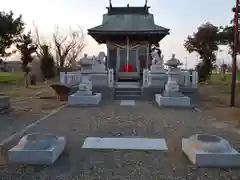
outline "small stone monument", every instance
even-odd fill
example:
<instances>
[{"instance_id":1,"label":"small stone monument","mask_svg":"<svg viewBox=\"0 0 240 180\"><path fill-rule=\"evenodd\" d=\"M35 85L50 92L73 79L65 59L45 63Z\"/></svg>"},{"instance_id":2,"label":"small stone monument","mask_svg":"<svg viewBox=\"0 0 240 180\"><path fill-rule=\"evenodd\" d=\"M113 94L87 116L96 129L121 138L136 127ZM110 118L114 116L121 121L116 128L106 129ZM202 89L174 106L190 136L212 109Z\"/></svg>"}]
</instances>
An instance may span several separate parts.
<instances>
[{"instance_id":1,"label":"small stone monument","mask_svg":"<svg viewBox=\"0 0 240 180\"><path fill-rule=\"evenodd\" d=\"M68 97L68 104L69 106L80 105L91 105L95 104L95 105L100 103L102 96L102 94L100 93L93 93L92 90L92 83L89 79L88 76L83 76L81 81L78 87L78 91L75 93L69 96Z\"/></svg>"},{"instance_id":2,"label":"small stone monument","mask_svg":"<svg viewBox=\"0 0 240 180\"><path fill-rule=\"evenodd\" d=\"M181 70L177 67L181 64L179 60L175 58L175 54L173 54L171 59L167 61L168 62L164 64L169 67L168 74L168 80L165 86L165 90L163 94L156 94L155 97L156 102L160 105L158 106L175 106L186 107L190 106L190 98L185 96L180 92L179 91L179 86L178 81L180 74L181 76Z\"/></svg>"},{"instance_id":3,"label":"small stone monument","mask_svg":"<svg viewBox=\"0 0 240 180\"><path fill-rule=\"evenodd\" d=\"M99 57L92 57L94 58L93 61L92 70L95 72L106 72L106 68L104 63L104 59L106 55L105 54L104 52L100 52L98 56Z\"/></svg>"},{"instance_id":4,"label":"small stone monument","mask_svg":"<svg viewBox=\"0 0 240 180\"><path fill-rule=\"evenodd\" d=\"M236 150L231 147L227 140L215 135L205 134L196 134L186 139L182 139L182 150L188 157L190 161L200 167L220 167L225 168L236 167L240 167L240 155Z\"/></svg>"},{"instance_id":5,"label":"small stone monument","mask_svg":"<svg viewBox=\"0 0 240 180\"><path fill-rule=\"evenodd\" d=\"M63 137L59 137L52 134L36 133L32 134L29 134L25 136L20 140L18 144L8 151L8 154L9 162L15 163L34 164L53 164L58 158L63 151L65 147L66 143L66 139Z\"/></svg>"}]
</instances>

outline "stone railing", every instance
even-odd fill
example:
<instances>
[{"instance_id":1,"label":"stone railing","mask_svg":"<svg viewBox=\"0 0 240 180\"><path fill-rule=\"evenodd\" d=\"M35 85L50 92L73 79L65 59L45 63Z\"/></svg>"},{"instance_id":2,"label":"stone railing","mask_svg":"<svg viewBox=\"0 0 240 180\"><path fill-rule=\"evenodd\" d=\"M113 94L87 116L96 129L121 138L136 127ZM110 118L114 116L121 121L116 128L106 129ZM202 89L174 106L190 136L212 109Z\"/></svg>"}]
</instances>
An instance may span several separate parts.
<instances>
[{"instance_id":1,"label":"stone railing","mask_svg":"<svg viewBox=\"0 0 240 180\"><path fill-rule=\"evenodd\" d=\"M198 72L194 71L190 72L191 71L182 71L179 83L184 86L189 86L193 88L197 88L198 86ZM151 85L152 84L152 80L151 71L148 69L144 69L143 72L143 86L146 87Z\"/></svg>"},{"instance_id":2,"label":"stone railing","mask_svg":"<svg viewBox=\"0 0 240 180\"><path fill-rule=\"evenodd\" d=\"M196 71L191 71L193 72L187 71L183 71L182 73L183 77L182 75L183 80L183 84L186 86L190 86L194 88L197 88L198 86L198 72Z\"/></svg>"},{"instance_id":3,"label":"stone railing","mask_svg":"<svg viewBox=\"0 0 240 180\"><path fill-rule=\"evenodd\" d=\"M114 73L113 69L108 69L108 70L106 74L103 72L91 72L87 73L85 72L81 73L80 71L66 72L60 72L60 83L66 85L74 85L80 83L81 79L81 77L86 75L90 77L88 78L94 83L92 84L100 85L98 84L104 85L105 83L105 78L106 80L106 87L107 85L111 87L114 85Z\"/></svg>"},{"instance_id":4,"label":"stone railing","mask_svg":"<svg viewBox=\"0 0 240 180\"><path fill-rule=\"evenodd\" d=\"M78 84L81 80L81 72L79 71L74 71L72 72L60 72L60 83L66 85L73 85Z\"/></svg>"},{"instance_id":5,"label":"stone railing","mask_svg":"<svg viewBox=\"0 0 240 180\"><path fill-rule=\"evenodd\" d=\"M143 86L146 87L151 85L151 71L148 69L143 69Z\"/></svg>"},{"instance_id":6,"label":"stone railing","mask_svg":"<svg viewBox=\"0 0 240 180\"><path fill-rule=\"evenodd\" d=\"M149 86L148 75L148 71L150 70L146 69L143 69L143 86L145 87Z\"/></svg>"},{"instance_id":7,"label":"stone railing","mask_svg":"<svg viewBox=\"0 0 240 180\"><path fill-rule=\"evenodd\" d=\"M114 84L114 73L113 69L108 69L108 86L112 87Z\"/></svg>"}]
</instances>

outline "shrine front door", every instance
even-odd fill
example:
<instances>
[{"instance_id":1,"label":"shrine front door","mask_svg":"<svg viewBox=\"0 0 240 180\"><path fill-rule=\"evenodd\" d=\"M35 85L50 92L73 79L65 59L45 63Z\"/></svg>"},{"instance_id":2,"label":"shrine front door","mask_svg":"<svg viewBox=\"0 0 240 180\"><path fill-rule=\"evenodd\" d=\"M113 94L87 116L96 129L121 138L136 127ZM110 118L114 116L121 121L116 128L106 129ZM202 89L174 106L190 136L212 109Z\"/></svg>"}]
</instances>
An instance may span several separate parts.
<instances>
[{"instance_id":1,"label":"shrine front door","mask_svg":"<svg viewBox=\"0 0 240 180\"><path fill-rule=\"evenodd\" d=\"M127 47L119 47L118 50L117 67L117 74L118 78L127 79L132 79L130 78L137 79L138 79L140 75L138 57L138 49L137 47L133 48L129 48L129 52L126 51L128 51Z\"/></svg>"}]
</instances>

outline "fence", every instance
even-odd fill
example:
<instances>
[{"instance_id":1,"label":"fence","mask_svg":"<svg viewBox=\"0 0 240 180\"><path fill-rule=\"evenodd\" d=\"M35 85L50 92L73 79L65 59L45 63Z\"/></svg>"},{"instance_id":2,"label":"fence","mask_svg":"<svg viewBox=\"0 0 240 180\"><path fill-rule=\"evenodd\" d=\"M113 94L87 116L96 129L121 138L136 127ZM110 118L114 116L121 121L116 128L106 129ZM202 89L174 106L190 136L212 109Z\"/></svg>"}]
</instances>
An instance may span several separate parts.
<instances>
[{"instance_id":1,"label":"fence","mask_svg":"<svg viewBox=\"0 0 240 180\"><path fill-rule=\"evenodd\" d=\"M182 73L180 79L180 84L185 86L189 86L195 88L199 87L198 86L198 72L194 71L190 72L191 71L182 71ZM151 83L151 71L148 69L144 69L143 72L143 86L145 87L150 85Z\"/></svg>"},{"instance_id":2,"label":"fence","mask_svg":"<svg viewBox=\"0 0 240 180\"><path fill-rule=\"evenodd\" d=\"M96 74L94 75L98 75L102 73L82 73L79 71L75 71L73 72L60 72L60 83L66 85L74 85L80 83L81 79L82 76L85 75L91 75L89 76ZM107 82L109 86L113 86L114 84L114 76L113 69L108 69L107 78L108 78L107 81L109 82Z\"/></svg>"},{"instance_id":3,"label":"fence","mask_svg":"<svg viewBox=\"0 0 240 180\"><path fill-rule=\"evenodd\" d=\"M193 72L187 71L183 71L182 73L183 77L181 78L183 78L183 82L185 86L190 86L194 88L197 88L198 86L198 72L196 71L191 71Z\"/></svg>"},{"instance_id":4,"label":"fence","mask_svg":"<svg viewBox=\"0 0 240 180\"><path fill-rule=\"evenodd\" d=\"M73 85L79 83L81 79L81 75L80 71L75 71L71 72L60 72L60 83L62 84L69 85Z\"/></svg>"},{"instance_id":5,"label":"fence","mask_svg":"<svg viewBox=\"0 0 240 180\"><path fill-rule=\"evenodd\" d=\"M61 84L70 85L74 85L80 83L82 75L80 71L76 71L72 72L61 72L60 75L60 82ZM195 88L199 87L198 86L198 73L195 71L189 72L191 71L182 71L182 74L180 82L181 85L188 86ZM143 72L143 86L149 86L151 83L151 71L147 69L144 69ZM114 84L114 76L113 69L108 69L108 84L111 88Z\"/></svg>"}]
</instances>

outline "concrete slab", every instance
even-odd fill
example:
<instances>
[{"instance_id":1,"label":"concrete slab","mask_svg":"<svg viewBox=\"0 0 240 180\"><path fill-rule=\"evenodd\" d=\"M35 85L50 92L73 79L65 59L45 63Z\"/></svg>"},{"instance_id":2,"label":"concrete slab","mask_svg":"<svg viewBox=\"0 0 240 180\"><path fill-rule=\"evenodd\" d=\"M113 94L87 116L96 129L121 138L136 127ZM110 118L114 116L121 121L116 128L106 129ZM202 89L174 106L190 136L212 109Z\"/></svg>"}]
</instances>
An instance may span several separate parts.
<instances>
[{"instance_id":1,"label":"concrete slab","mask_svg":"<svg viewBox=\"0 0 240 180\"><path fill-rule=\"evenodd\" d=\"M163 96L160 94L155 94L155 99L159 106L162 107L191 107L190 98L186 96L176 97L167 97Z\"/></svg>"},{"instance_id":2,"label":"concrete slab","mask_svg":"<svg viewBox=\"0 0 240 180\"><path fill-rule=\"evenodd\" d=\"M66 141L64 137L58 137L53 141L48 140L36 142L28 144L26 140L26 136L20 140L19 143L8 151L8 156L9 162L13 163L30 164L53 164L58 158L63 151L65 147L66 143Z\"/></svg>"},{"instance_id":3,"label":"concrete slab","mask_svg":"<svg viewBox=\"0 0 240 180\"><path fill-rule=\"evenodd\" d=\"M191 162L196 165L200 167L213 167L218 168L218 167L222 168L239 167L240 165L240 155L236 150L232 148L231 147L229 151L218 151L220 152L214 151L210 152L203 149L201 144L195 143L191 143L193 142L189 139L182 139L182 150L188 157ZM210 147L209 143L205 144L208 145L205 147ZM213 151L212 147L211 148Z\"/></svg>"},{"instance_id":4,"label":"concrete slab","mask_svg":"<svg viewBox=\"0 0 240 180\"><path fill-rule=\"evenodd\" d=\"M167 151L168 149L166 143L164 139L142 138L109 138L91 137L87 137L82 147L82 148L89 149L113 149L132 150L156 150Z\"/></svg>"},{"instance_id":5,"label":"concrete slab","mask_svg":"<svg viewBox=\"0 0 240 180\"><path fill-rule=\"evenodd\" d=\"M135 100L121 100L120 105L121 106L135 106L136 105Z\"/></svg>"},{"instance_id":6,"label":"concrete slab","mask_svg":"<svg viewBox=\"0 0 240 180\"><path fill-rule=\"evenodd\" d=\"M116 87L121 88L139 88L139 85L135 84L119 84L117 85L116 86Z\"/></svg>"},{"instance_id":7,"label":"concrete slab","mask_svg":"<svg viewBox=\"0 0 240 180\"><path fill-rule=\"evenodd\" d=\"M69 106L82 105L95 105L99 104L102 98L102 94L100 93L95 93L94 95L90 96L81 96L76 93L73 94L69 96L68 97L68 104Z\"/></svg>"}]
</instances>

